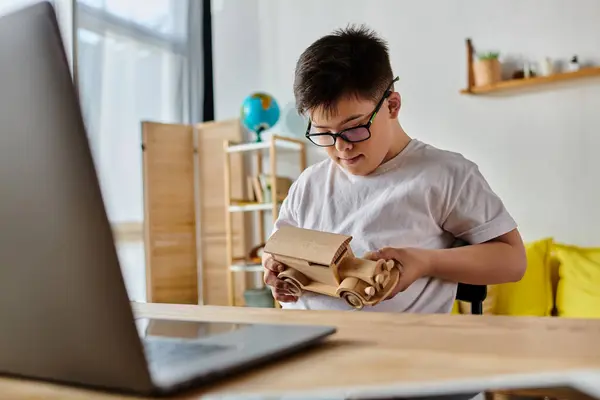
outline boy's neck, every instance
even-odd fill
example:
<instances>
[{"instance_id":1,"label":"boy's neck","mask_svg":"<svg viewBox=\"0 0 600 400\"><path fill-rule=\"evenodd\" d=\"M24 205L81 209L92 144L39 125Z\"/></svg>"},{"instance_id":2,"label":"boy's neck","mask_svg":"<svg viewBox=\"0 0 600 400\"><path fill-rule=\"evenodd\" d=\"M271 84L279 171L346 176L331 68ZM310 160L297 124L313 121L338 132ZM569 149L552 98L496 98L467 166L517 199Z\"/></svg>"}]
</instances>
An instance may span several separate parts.
<instances>
[{"instance_id":1,"label":"boy's neck","mask_svg":"<svg viewBox=\"0 0 600 400\"><path fill-rule=\"evenodd\" d=\"M394 131L392 134L392 143L388 152L384 158L382 164L390 160L395 157L403 151L405 147L409 144L412 139L408 136L399 123L394 125Z\"/></svg>"}]
</instances>

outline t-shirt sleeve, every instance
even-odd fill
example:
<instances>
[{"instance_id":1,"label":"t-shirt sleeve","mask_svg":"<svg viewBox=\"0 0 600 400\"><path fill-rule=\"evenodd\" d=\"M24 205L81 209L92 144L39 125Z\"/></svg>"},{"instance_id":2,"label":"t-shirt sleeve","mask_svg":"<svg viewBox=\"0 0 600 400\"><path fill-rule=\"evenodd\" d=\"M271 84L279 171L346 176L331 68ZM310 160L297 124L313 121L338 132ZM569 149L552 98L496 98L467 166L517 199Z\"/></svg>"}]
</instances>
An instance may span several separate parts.
<instances>
[{"instance_id":1,"label":"t-shirt sleeve","mask_svg":"<svg viewBox=\"0 0 600 400\"><path fill-rule=\"evenodd\" d=\"M459 179L456 188L451 190L450 204L442 224L442 228L456 237L472 244L482 243L493 239L517 228L517 224L508 212L501 200L492 189L480 172L478 167L473 164L466 174L463 179Z\"/></svg>"}]
</instances>

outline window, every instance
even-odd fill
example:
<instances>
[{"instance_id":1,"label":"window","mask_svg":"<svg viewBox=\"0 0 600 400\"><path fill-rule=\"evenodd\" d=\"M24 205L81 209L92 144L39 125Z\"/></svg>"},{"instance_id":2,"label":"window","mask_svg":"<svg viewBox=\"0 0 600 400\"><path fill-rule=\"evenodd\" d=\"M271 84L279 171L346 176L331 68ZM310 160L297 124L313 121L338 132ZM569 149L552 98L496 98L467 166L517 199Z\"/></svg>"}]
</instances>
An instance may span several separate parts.
<instances>
[{"instance_id":1,"label":"window","mask_svg":"<svg viewBox=\"0 0 600 400\"><path fill-rule=\"evenodd\" d=\"M185 50L185 32L186 20L183 6L188 2L179 0L147 0L142 3L136 0L79 0L77 11L77 35L78 77L84 115L109 217L115 223L122 222L141 221L143 217L141 138L140 125L143 120L170 123L187 122L187 96L185 92L187 77L187 56Z\"/></svg>"},{"instance_id":2,"label":"window","mask_svg":"<svg viewBox=\"0 0 600 400\"><path fill-rule=\"evenodd\" d=\"M141 147L141 122L145 120L168 123L190 123L192 113L190 105L199 89L188 84L190 68L197 68L193 58L196 54L188 38L187 22L194 14L187 9L200 3L194 0L162 0L77 0L77 29L76 34L77 74L83 113L108 215L113 224L143 222L143 173ZM130 299L145 302L145 262L143 241L116 244ZM193 26L198 27L202 21L196 21Z\"/></svg>"},{"instance_id":3,"label":"window","mask_svg":"<svg viewBox=\"0 0 600 400\"><path fill-rule=\"evenodd\" d=\"M180 39L184 39L186 31L185 17L187 5L187 1L169 0L144 0L143 5L138 1L126 0L78 0L82 7L88 6L91 9L102 12L104 16L109 18L114 17L131 24L135 24L147 29L152 33Z\"/></svg>"}]
</instances>

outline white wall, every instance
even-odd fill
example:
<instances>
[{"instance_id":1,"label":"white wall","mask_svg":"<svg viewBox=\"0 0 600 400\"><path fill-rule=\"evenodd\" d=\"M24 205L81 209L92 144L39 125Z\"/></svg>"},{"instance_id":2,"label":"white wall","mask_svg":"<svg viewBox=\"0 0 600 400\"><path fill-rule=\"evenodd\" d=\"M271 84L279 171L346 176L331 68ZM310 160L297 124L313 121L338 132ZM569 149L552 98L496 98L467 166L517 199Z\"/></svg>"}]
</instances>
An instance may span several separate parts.
<instances>
[{"instance_id":1,"label":"white wall","mask_svg":"<svg viewBox=\"0 0 600 400\"><path fill-rule=\"evenodd\" d=\"M273 94L283 109L293 102L292 84L295 63L300 53L315 39L350 22L367 23L389 41L393 67L400 80L398 87L403 99L400 121L410 135L435 145L462 153L476 162L519 223L525 239L530 240L552 235L559 240L582 245L600 245L600 139L600 79L589 79L516 95L488 97L471 97L459 95L466 82L465 38L471 37L477 49L496 49L512 57L528 57L535 62L545 56L565 60L578 53L581 61L600 63L600 2L596 0L507 0L500 2L473 0L371 0L367 1L351 0L215 0L213 14L215 69L216 114L218 118L238 117L241 100L251 91L264 90ZM311 149L310 162L323 157ZM289 131L289 124L281 123L278 130Z\"/></svg>"}]
</instances>

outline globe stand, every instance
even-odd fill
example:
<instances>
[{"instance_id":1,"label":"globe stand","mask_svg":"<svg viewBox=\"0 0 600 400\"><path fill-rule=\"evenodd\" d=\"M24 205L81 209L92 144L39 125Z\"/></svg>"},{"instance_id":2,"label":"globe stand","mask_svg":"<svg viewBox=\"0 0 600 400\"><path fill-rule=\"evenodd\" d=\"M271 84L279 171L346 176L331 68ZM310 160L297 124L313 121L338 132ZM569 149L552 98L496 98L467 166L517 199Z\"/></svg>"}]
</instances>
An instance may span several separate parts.
<instances>
[{"instance_id":1,"label":"globe stand","mask_svg":"<svg viewBox=\"0 0 600 400\"><path fill-rule=\"evenodd\" d=\"M262 136L261 136L264 131L265 131L265 127L262 126L258 128L255 133L256 137L255 140L256 143L259 143L263 142Z\"/></svg>"}]
</instances>

